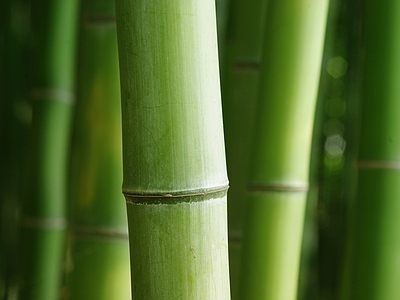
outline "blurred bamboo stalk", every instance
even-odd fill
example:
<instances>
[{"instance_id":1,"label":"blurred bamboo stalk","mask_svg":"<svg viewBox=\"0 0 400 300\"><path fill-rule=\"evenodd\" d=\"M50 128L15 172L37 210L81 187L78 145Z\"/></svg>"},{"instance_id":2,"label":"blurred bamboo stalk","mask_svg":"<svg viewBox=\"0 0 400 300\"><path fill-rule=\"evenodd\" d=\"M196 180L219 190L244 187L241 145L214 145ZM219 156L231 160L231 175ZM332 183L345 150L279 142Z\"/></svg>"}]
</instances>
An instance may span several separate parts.
<instances>
[{"instance_id":1,"label":"blurred bamboo stalk","mask_svg":"<svg viewBox=\"0 0 400 300\"><path fill-rule=\"evenodd\" d=\"M353 252L348 264L349 280L348 285L349 289L345 299L376 299L383 300L400 298L400 238L398 232L400 225L400 174L399 170L400 150L400 104L399 100L400 94L400 3L386 0L384 1L369 1L365 3L364 31L365 43L365 54L363 64L362 102L360 143L357 166L358 170L357 199L355 205L353 236Z\"/></svg>"},{"instance_id":2,"label":"blurred bamboo stalk","mask_svg":"<svg viewBox=\"0 0 400 300\"><path fill-rule=\"evenodd\" d=\"M71 190L70 188L72 229L70 257L72 263L71 270L67 277L68 286L65 297L69 299L105 299L130 299L129 251L126 208L124 198L121 192L122 178L122 149L121 110L117 44L114 1L84 0L82 5L78 71L77 98L71 158Z\"/></svg>"},{"instance_id":3,"label":"blurred bamboo stalk","mask_svg":"<svg viewBox=\"0 0 400 300\"><path fill-rule=\"evenodd\" d=\"M307 191L312 129L319 79L328 6L328 1L311 0L297 1L290 0L278 1L268 1L264 35L264 44L261 68L260 91L255 128L254 147L250 169L248 209L243 246L241 281L241 299L275 299L296 299L301 244Z\"/></svg>"},{"instance_id":4,"label":"blurred bamboo stalk","mask_svg":"<svg viewBox=\"0 0 400 300\"><path fill-rule=\"evenodd\" d=\"M227 160L228 175L230 182L230 188L228 194L229 253L230 275L232 294L232 299L238 299L242 240L244 218L247 178L255 111L257 96L261 56L262 35L266 3L264 0L240 1L232 0L229 4L229 9L223 56L221 62L221 78L224 124Z\"/></svg>"},{"instance_id":5,"label":"blurred bamboo stalk","mask_svg":"<svg viewBox=\"0 0 400 300\"><path fill-rule=\"evenodd\" d=\"M24 299L53 300L59 298L66 223L65 215L66 205L66 189L67 163L71 115L74 96L73 90L75 63L75 47L78 6L78 0L31 0L31 47L32 51L31 64L31 87L30 94L32 102L32 131L27 179L26 193L22 207L21 223L22 273L19 298Z\"/></svg>"}]
</instances>

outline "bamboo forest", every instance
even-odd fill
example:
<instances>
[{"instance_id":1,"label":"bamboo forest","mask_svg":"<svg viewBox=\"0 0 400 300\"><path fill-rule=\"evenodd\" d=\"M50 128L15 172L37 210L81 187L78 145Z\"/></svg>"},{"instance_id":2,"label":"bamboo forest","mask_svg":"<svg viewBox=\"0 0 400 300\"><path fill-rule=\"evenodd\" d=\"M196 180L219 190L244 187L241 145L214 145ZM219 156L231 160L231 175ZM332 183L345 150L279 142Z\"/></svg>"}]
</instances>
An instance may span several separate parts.
<instances>
[{"instance_id":1,"label":"bamboo forest","mask_svg":"<svg viewBox=\"0 0 400 300\"><path fill-rule=\"evenodd\" d=\"M4 300L327 300L400 300L400 1L384 0L0 0L0 298Z\"/></svg>"}]
</instances>

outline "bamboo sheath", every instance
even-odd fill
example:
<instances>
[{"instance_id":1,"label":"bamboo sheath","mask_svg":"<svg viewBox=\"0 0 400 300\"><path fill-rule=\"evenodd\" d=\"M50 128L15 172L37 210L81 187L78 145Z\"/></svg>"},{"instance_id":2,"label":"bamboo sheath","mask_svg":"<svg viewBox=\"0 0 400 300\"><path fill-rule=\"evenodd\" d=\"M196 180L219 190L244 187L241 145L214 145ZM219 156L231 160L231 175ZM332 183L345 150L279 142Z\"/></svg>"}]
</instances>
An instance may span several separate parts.
<instances>
[{"instance_id":1,"label":"bamboo sheath","mask_svg":"<svg viewBox=\"0 0 400 300\"><path fill-rule=\"evenodd\" d=\"M218 71L218 63L214 1L175 0L171 1L136 1L118 0L116 5L121 81L123 136L123 189L127 202L131 257L132 297L136 299L230 299L228 271L226 203L227 178L226 173Z\"/></svg>"},{"instance_id":2,"label":"bamboo sheath","mask_svg":"<svg viewBox=\"0 0 400 300\"><path fill-rule=\"evenodd\" d=\"M365 56L363 73L361 129L358 159L358 177L357 200L355 206L355 215L353 245L353 250L348 269L350 273L349 289L345 299L396 299L400 297L400 287L398 283L400 279L400 239L397 231L400 226L400 192L399 188L400 182L399 162L400 158L400 137L399 133L400 123L399 113L400 109L400 87L398 83L400 79L400 3L391 1L369 1L365 6L364 30L365 38Z\"/></svg>"},{"instance_id":3,"label":"bamboo sheath","mask_svg":"<svg viewBox=\"0 0 400 300\"><path fill-rule=\"evenodd\" d=\"M32 65L31 69L32 131L28 169L26 194L22 207L21 219L22 275L19 294L20 299L52 300L59 298L59 290L66 224L65 216L66 174L70 121L73 97L73 83L75 34L77 11L77 1L71 0L33 0L31 4Z\"/></svg>"},{"instance_id":4,"label":"bamboo sheath","mask_svg":"<svg viewBox=\"0 0 400 300\"><path fill-rule=\"evenodd\" d=\"M122 176L122 151L121 108L119 82L119 75L114 1L84 0L82 5L79 52L77 95L71 157L71 185L70 189L71 211L71 222L70 271L67 275L67 291L65 299L130 299L129 250L126 209L124 198L121 192Z\"/></svg>"},{"instance_id":5,"label":"bamboo sheath","mask_svg":"<svg viewBox=\"0 0 400 300\"><path fill-rule=\"evenodd\" d=\"M269 1L265 20L264 43L261 69L259 103L258 101L252 159L250 167L248 191L248 211L244 235L240 299L296 299L300 252L304 218L304 212L308 187L308 176L312 129L322 56L328 1L305 0L301 1L286 0L282 1Z\"/></svg>"}]
</instances>

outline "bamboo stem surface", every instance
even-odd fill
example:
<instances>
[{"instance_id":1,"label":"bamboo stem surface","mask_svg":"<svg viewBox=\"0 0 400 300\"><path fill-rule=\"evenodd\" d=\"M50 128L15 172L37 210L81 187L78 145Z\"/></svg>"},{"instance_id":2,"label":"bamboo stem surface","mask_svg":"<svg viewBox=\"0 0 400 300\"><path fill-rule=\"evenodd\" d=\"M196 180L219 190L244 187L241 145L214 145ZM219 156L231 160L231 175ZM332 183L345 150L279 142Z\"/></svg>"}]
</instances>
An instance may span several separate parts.
<instances>
[{"instance_id":1,"label":"bamboo stem surface","mask_svg":"<svg viewBox=\"0 0 400 300\"><path fill-rule=\"evenodd\" d=\"M116 5L121 81L123 133L123 189L127 202L131 257L132 295L135 299L230 299L227 248L226 215L226 192L228 182L226 172L222 123L214 1L209 0L201 2L189 0L157 1L136 1L118 0Z\"/></svg>"},{"instance_id":2,"label":"bamboo stem surface","mask_svg":"<svg viewBox=\"0 0 400 300\"><path fill-rule=\"evenodd\" d=\"M118 60L114 1L82 0L80 35L77 94L71 157L71 185L70 189L71 211L71 243L70 250L71 270L67 275L67 298L76 300L81 299L130 299L129 250L126 209L124 198L121 192L122 176L122 150L121 109Z\"/></svg>"},{"instance_id":3,"label":"bamboo stem surface","mask_svg":"<svg viewBox=\"0 0 400 300\"><path fill-rule=\"evenodd\" d=\"M23 269L20 287L20 295L21 299L53 300L59 298L66 223L65 215L66 207L66 193L67 163L71 115L73 102L74 58L77 11L77 0L33 0L31 4L31 27L32 67L30 97L32 101L32 131L26 193L22 208L21 221L21 245L23 253L21 265Z\"/></svg>"},{"instance_id":4,"label":"bamboo stem surface","mask_svg":"<svg viewBox=\"0 0 400 300\"><path fill-rule=\"evenodd\" d=\"M308 189L308 180L310 149L315 106L317 95L327 13L328 1L307 0L301 1L268 1L265 23L263 54L261 68L260 89L252 157L249 176L249 203L244 238L241 290L240 297L247 300L256 299L296 299L299 263L306 197Z\"/></svg>"}]
</instances>

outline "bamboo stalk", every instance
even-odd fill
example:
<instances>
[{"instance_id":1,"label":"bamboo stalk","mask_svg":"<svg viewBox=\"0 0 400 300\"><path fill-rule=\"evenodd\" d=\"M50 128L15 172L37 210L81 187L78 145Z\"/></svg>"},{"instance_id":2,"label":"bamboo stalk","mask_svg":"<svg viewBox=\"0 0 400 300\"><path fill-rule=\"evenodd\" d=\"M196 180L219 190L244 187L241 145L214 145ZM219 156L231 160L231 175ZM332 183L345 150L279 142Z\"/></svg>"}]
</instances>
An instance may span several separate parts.
<instances>
[{"instance_id":1,"label":"bamboo stalk","mask_svg":"<svg viewBox=\"0 0 400 300\"><path fill-rule=\"evenodd\" d=\"M64 250L66 189L66 172L69 136L70 120L73 96L73 85L75 32L77 12L77 1L71 0L32 0L31 5L32 62L31 69L31 97L33 110L32 123L31 151L28 167L26 194L22 208L21 222L22 272L19 298L24 299L53 300L59 298L59 290L62 258Z\"/></svg>"},{"instance_id":2,"label":"bamboo stalk","mask_svg":"<svg viewBox=\"0 0 400 300\"><path fill-rule=\"evenodd\" d=\"M400 120L399 114L400 108L399 98L400 62L400 3L388 1L369 1L365 6L364 30L365 42L365 58L363 62L362 105L360 142L357 166L358 172L357 199L355 205L355 215L353 253L350 266L350 289L346 299L396 299L400 297L400 287L398 283L400 279L400 239L398 233L398 229L400 225L399 205L400 189L399 163L400 157L400 140L399 136Z\"/></svg>"},{"instance_id":3,"label":"bamboo stalk","mask_svg":"<svg viewBox=\"0 0 400 300\"><path fill-rule=\"evenodd\" d=\"M122 149L121 110L117 45L114 1L84 0L82 4L81 31L79 50L77 100L71 158L71 212L72 225L71 250L72 270L67 276L68 287L66 295L67 299L105 299L130 299L129 251L126 209L121 189L122 179Z\"/></svg>"},{"instance_id":4,"label":"bamboo stalk","mask_svg":"<svg viewBox=\"0 0 400 300\"><path fill-rule=\"evenodd\" d=\"M123 133L123 189L127 202L131 257L132 294L134 299L230 299L227 248L226 199L227 181L225 161L220 98L214 1L199 1L176 0L165 2L134 1L118 0L116 5L121 81Z\"/></svg>"},{"instance_id":5,"label":"bamboo stalk","mask_svg":"<svg viewBox=\"0 0 400 300\"><path fill-rule=\"evenodd\" d=\"M306 197L308 189L308 172L313 120L321 63L328 1L300 0L268 1L264 38L264 48L262 58L259 103L255 128L254 150L250 170L248 208L244 239L241 288L241 299L296 299L299 263Z\"/></svg>"},{"instance_id":6,"label":"bamboo stalk","mask_svg":"<svg viewBox=\"0 0 400 300\"><path fill-rule=\"evenodd\" d=\"M239 291L240 269L244 215L246 204L245 200L248 169L257 96L261 56L262 32L266 4L266 0L240 1L231 0L230 5L230 12L227 29L225 50L225 57L223 57L221 75L224 124L228 174L231 186L228 193L228 218L230 279L232 290L232 299L237 299Z\"/></svg>"}]
</instances>

